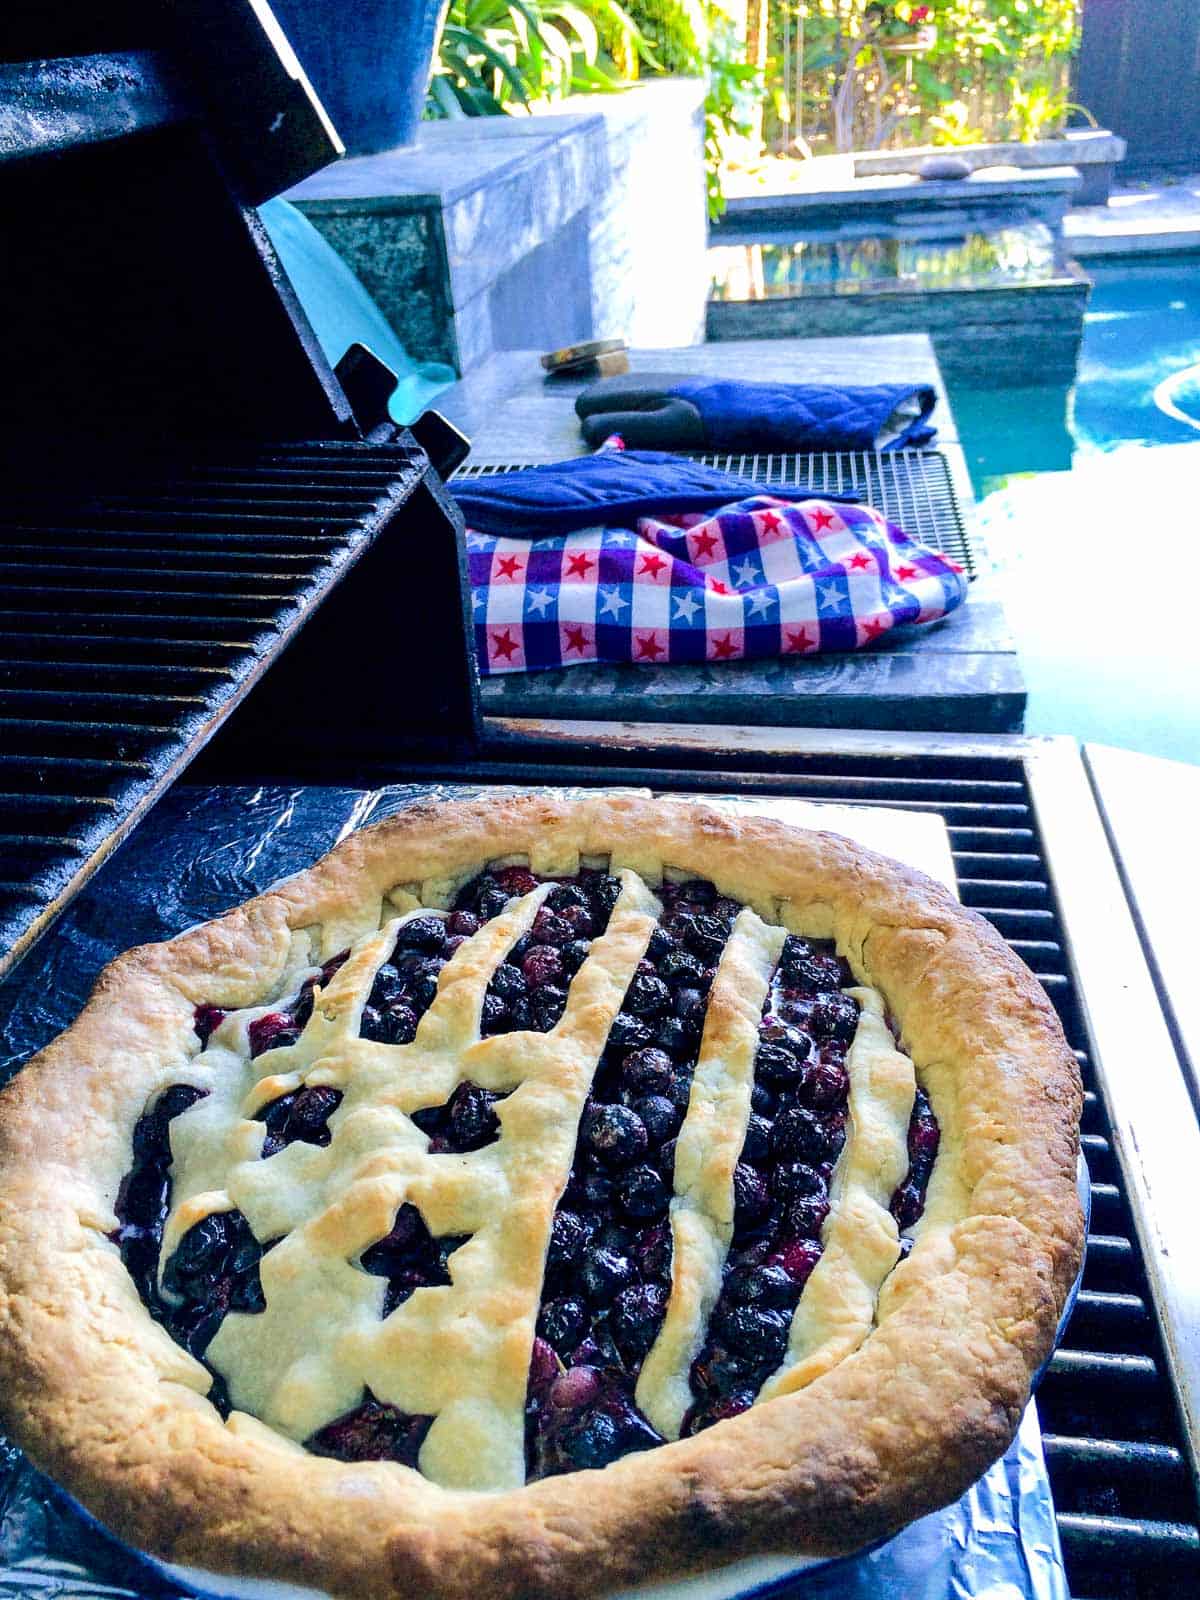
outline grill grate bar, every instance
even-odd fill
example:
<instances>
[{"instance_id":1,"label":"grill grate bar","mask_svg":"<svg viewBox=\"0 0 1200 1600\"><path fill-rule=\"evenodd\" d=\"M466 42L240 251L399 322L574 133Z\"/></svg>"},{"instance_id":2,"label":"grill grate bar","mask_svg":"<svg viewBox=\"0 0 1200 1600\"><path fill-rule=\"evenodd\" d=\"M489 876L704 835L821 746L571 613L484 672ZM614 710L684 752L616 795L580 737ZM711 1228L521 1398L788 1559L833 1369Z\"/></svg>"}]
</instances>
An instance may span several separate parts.
<instances>
[{"instance_id":1,"label":"grill grate bar","mask_svg":"<svg viewBox=\"0 0 1200 1600\"><path fill-rule=\"evenodd\" d=\"M257 514L248 506L241 510L232 505L219 512L197 512L180 508L167 511L160 507L139 512L105 512L89 517L88 524L96 533L124 532L131 526L166 535L172 531L206 531L225 528L234 519L251 532L277 532L286 534L298 525L308 534L310 524L339 533L351 542L356 531L354 521L346 518L336 519L316 513L299 512L293 517ZM37 532L51 537L55 531L54 525L41 527L35 522L27 521L0 525L0 534L15 532L26 534ZM82 531L77 518L73 525L76 531Z\"/></svg>"},{"instance_id":2,"label":"grill grate bar","mask_svg":"<svg viewBox=\"0 0 1200 1600\"><path fill-rule=\"evenodd\" d=\"M0 645L8 652L6 659L15 665L26 665L31 662L68 665L84 661L93 671L99 665L127 666L159 665L166 669L176 660L182 665L204 666L236 663L239 657L253 652L253 644L232 641L194 640L177 640L165 638L131 639L100 635L30 633L0 635Z\"/></svg>"},{"instance_id":3,"label":"grill grate bar","mask_svg":"<svg viewBox=\"0 0 1200 1600\"><path fill-rule=\"evenodd\" d=\"M1125 1265L1133 1262L1134 1256L1133 1246L1129 1238L1118 1235L1090 1234L1088 1238L1087 1247L1090 1260L1095 1265L1106 1264Z\"/></svg>"},{"instance_id":4,"label":"grill grate bar","mask_svg":"<svg viewBox=\"0 0 1200 1600\"><path fill-rule=\"evenodd\" d=\"M1144 1478L1156 1483L1167 1476L1186 1484L1187 1468L1182 1452L1173 1447L1137 1441L1123 1441L1043 1433L1043 1447L1048 1459L1055 1464L1101 1469L1105 1472L1128 1478Z\"/></svg>"},{"instance_id":5,"label":"grill grate bar","mask_svg":"<svg viewBox=\"0 0 1200 1600\"><path fill-rule=\"evenodd\" d=\"M1002 908L1031 909L1031 902L1040 902L1048 908L1050 900L1048 888L1044 882L1001 878L974 878L961 871L958 878L960 897L965 905L977 909L979 897L983 896L990 903Z\"/></svg>"},{"instance_id":6,"label":"grill grate bar","mask_svg":"<svg viewBox=\"0 0 1200 1600\"><path fill-rule=\"evenodd\" d=\"M189 578L212 578L227 582L230 571L252 579L261 574L268 581L293 580L298 572L302 577L314 559L314 553L285 549L275 551L223 549L221 540L215 539L207 547L193 550L177 546L159 551L160 539L144 547L128 549L114 543L88 551L86 562L47 561L45 552L30 551L24 559L0 561L0 583L16 586L24 583L27 572L42 575L153 576L161 572L183 571ZM326 551L315 552L318 558Z\"/></svg>"},{"instance_id":7,"label":"grill grate bar","mask_svg":"<svg viewBox=\"0 0 1200 1600\"><path fill-rule=\"evenodd\" d=\"M113 603L128 604L135 602L142 604L147 613L158 615L165 602L195 601L198 609L216 604L225 607L231 617L244 615L244 608L295 606L300 602L298 593L267 594L250 591L240 594L226 591L217 593L174 588L167 594L160 588L125 588L114 585L101 588L76 588L69 586L45 589L31 588L25 593L40 598L44 595L51 603L51 610L56 605L66 608L68 604L83 608L90 614L104 614ZM17 597L0 590L0 613L7 609L6 602Z\"/></svg>"},{"instance_id":8,"label":"grill grate bar","mask_svg":"<svg viewBox=\"0 0 1200 1600\"><path fill-rule=\"evenodd\" d=\"M165 540L170 542L173 559L177 552L188 550L241 553L244 549L305 555L338 548L341 542L337 535L308 530L301 535L243 533L234 528L218 531L128 529L106 539L102 548L96 549L96 529L70 529L37 530L38 540L25 543L5 541L4 549L8 555L27 555L34 559L44 559L47 537L52 536L58 551L78 548L95 557L117 552L132 554L160 548Z\"/></svg>"},{"instance_id":9,"label":"grill grate bar","mask_svg":"<svg viewBox=\"0 0 1200 1600\"><path fill-rule=\"evenodd\" d=\"M124 637L128 633L153 638L165 624L180 632L192 628L202 640L211 632L226 627L238 629L238 637L230 642L257 648L257 640L243 638L248 626L255 625L265 630L273 626L278 618L271 614L250 614L223 617L209 613L200 617L157 611L149 616L144 612L75 613L66 615L59 611L6 610L0 605L0 628L7 637L11 636L6 626L9 619L29 627L44 627L55 634L69 637L92 638Z\"/></svg>"},{"instance_id":10,"label":"grill grate bar","mask_svg":"<svg viewBox=\"0 0 1200 1600\"><path fill-rule=\"evenodd\" d=\"M994 876L997 880L1006 881L1034 880L1041 883L1041 876L1044 870L1041 859L1037 854L1012 852L994 855L980 851L953 851L956 868L961 870L962 875L973 881L978 878L990 879Z\"/></svg>"},{"instance_id":11,"label":"grill grate bar","mask_svg":"<svg viewBox=\"0 0 1200 1600\"><path fill-rule=\"evenodd\" d=\"M1156 1578L1164 1578L1166 1565L1186 1565L1189 1569L1200 1554L1200 1533L1195 1526L1180 1522L1165 1522L1060 1511L1058 1515L1059 1530L1067 1554L1083 1553L1091 1562L1103 1559L1132 1564Z\"/></svg>"}]
</instances>

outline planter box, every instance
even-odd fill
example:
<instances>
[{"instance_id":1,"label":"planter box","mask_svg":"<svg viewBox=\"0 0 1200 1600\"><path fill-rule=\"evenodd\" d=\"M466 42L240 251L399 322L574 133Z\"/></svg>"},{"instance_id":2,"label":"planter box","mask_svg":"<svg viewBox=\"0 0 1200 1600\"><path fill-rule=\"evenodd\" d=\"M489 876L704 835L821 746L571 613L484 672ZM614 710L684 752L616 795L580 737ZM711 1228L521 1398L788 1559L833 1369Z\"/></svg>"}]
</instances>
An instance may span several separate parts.
<instances>
[{"instance_id":1,"label":"planter box","mask_svg":"<svg viewBox=\"0 0 1200 1600\"><path fill-rule=\"evenodd\" d=\"M1073 203L1080 205L1106 205L1116 165L1125 157L1126 141L1108 130L1070 129L1063 137L1030 143L1006 142L963 147L948 152L945 147L925 146L900 150L855 154L852 158L855 178L917 173L922 161L931 155L951 153L965 160L973 170L1004 164L1021 168L1076 167L1083 181Z\"/></svg>"}]
</instances>

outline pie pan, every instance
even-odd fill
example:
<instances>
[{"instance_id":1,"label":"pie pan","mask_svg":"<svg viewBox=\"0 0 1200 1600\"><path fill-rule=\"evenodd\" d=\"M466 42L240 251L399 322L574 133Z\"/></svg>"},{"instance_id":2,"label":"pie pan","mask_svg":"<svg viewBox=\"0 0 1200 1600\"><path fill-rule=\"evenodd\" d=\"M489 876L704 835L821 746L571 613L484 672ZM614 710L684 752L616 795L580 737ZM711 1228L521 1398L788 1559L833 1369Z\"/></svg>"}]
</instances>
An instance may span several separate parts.
<instances>
[{"instance_id":1,"label":"pie pan","mask_svg":"<svg viewBox=\"0 0 1200 1600\"><path fill-rule=\"evenodd\" d=\"M863 1549L958 1495L1009 1443L1076 1279L1084 1235L1076 1187L1080 1093L1077 1070L1045 993L996 933L935 884L846 840L660 800L621 796L562 802L536 796L412 810L351 837L313 868L219 920L114 962L77 1025L22 1073L0 1104L0 1356L7 1429L33 1460L132 1544L182 1564L263 1570L307 1589L365 1596L415 1589L445 1595L606 1595L783 1548L826 1558ZM859 1277L842 1278L829 1240L800 1306L850 1306L774 1376L768 1398L703 1430L593 1470L559 1472L527 1486L468 1482L501 1460L511 1418L481 1427L475 1375L449 1361L424 1378L438 1402L402 1408L465 1419L462 1430L441 1427L426 1476L383 1462L332 1461L304 1451L292 1376L263 1404L243 1411L277 1345L289 1232L274 1263L262 1247L266 1316L225 1320L214 1349L266 1340L252 1362L228 1361L235 1409L227 1425L207 1398L213 1374L153 1322L118 1251L120 1192L136 1131L161 1093L183 1083L201 1098L237 1053L226 1033L214 1048L196 1021L201 1012L265 1021L304 973L322 1021L279 1047L271 1094L335 1085L350 1106L354 1085L335 1070L343 1056L387 1065L390 1046L355 1030L405 920L451 904L466 882L496 863L524 865L549 883L600 870L620 881L610 921L573 981L561 1021L522 1043L522 1059L554 1065L563 1038L586 1039L585 1075L595 1069L672 883L700 881L742 908L713 976L695 1081L748 1084L771 971L789 942L832 941L864 1017L873 1005L892 1086L913 1069L941 1133L910 1254L901 1260L893 1222L888 1263L864 1304ZM570 1170L520 1134L533 1067L516 1084L496 1154L441 1167L406 1133L410 1169L425 1173L431 1233L471 1239L479 1293L506 1292L530 1270L502 1236L513 1210L454 1212L438 1185L513 1159L531 1177L522 1217L545 1237ZM243 1187L248 1215L278 1174L309 1161L308 1146L265 1155L262 1083L222 1134L241 1155L172 1202L171 1235L231 1209L218 1178ZM480 1083L518 1036L478 1037L488 943L515 936L540 910L544 887L514 898L447 963L428 1016L445 1023L457 977L477 1020L468 1047ZM331 1279L364 1300L372 1288L353 1276L395 1216L395 1171L380 1190L362 1191L383 1220L375 1227L342 1204L321 1215ZM305 1335L320 1375L301 1395L312 1410L346 1378L341 1327L319 1321ZM488 1381L523 1400L540 1276L510 1319L525 1331L523 1366L503 1354ZM708 1294L701 1259L678 1231L667 1314ZM343 977L313 978L348 948ZM382 1337L373 1321L354 1348L373 1349ZM710 1206L705 1238L728 1239ZM218 1123L219 1094L193 1120Z\"/></svg>"}]
</instances>

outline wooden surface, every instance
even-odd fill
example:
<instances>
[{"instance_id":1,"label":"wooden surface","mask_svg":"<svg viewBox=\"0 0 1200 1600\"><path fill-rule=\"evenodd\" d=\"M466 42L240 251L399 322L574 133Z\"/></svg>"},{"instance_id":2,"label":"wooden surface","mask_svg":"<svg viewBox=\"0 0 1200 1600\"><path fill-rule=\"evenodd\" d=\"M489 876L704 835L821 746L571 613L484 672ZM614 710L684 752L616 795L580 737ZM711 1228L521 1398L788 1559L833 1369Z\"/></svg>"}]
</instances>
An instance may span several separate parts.
<instances>
[{"instance_id":1,"label":"wooden surface","mask_svg":"<svg viewBox=\"0 0 1200 1600\"><path fill-rule=\"evenodd\" d=\"M720 723L772 726L1006 733L1022 729L1027 694L1000 605L981 578L964 606L938 624L898 630L897 637L867 651L810 658L663 667L582 665L551 671L484 678L481 708L487 716ZM725 342L681 349L631 351L631 369L787 381L931 383L940 397L934 417L964 514L971 515L971 495L952 414L927 334L858 338ZM515 351L497 357L441 396L437 407L472 439L471 463L537 463L586 453L573 403L587 381L545 377L535 351Z\"/></svg>"},{"instance_id":2,"label":"wooden surface","mask_svg":"<svg viewBox=\"0 0 1200 1600\"><path fill-rule=\"evenodd\" d=\"M1167 1016L1195 1096L1200 1102L1200 983L1197 979L1196 907L1200 906L1200 861L1195 848L1195 827L1200 814L1200 768L1107 746L1087 745L1085 758Z\"/></svg>"}]
</instances>

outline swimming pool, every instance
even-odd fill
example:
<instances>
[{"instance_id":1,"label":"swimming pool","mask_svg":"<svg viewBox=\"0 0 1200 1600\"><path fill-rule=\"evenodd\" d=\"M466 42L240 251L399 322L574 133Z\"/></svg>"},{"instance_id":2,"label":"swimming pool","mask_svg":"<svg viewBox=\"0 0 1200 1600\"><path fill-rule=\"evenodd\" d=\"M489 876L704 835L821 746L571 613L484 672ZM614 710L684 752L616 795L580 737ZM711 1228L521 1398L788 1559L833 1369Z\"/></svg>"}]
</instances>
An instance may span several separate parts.
<instances>
[{"instance_id":1,"label":"swimming pool","mask_svg":"<svg viewBox=\"0 0 1200 1600\"><path fill-rule=\"evenodd\" d=\"M951 400L977 495L979 524L992 564L991 584L1006 607L1029 687L1028 732L1061 733L1200 764L1200 623L1190 599L1196 540L1200 532L1200 255L1134 264L1088 264L1096 285L1088 311L1077 379L1073 386L979 390L951 384Z\"/></svg>"},{"instance_id":2,"label":"swimming pool","mask_svg":"<svg viewBox=\"0 0 1200 1600\"><path fill-rule=\"evenodd\" d=\"M1200 442L1200 254L1131 264L1087 263L1094 287L1084 322L1083 343L1075 383L1028 388L980 389L950 381L950 396L977 496L998 489L1012 474L1069 469L1078 456L1126 446Z\"/></svg>"}]
</instances>

